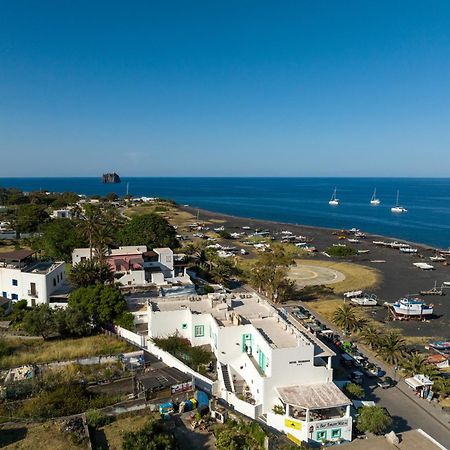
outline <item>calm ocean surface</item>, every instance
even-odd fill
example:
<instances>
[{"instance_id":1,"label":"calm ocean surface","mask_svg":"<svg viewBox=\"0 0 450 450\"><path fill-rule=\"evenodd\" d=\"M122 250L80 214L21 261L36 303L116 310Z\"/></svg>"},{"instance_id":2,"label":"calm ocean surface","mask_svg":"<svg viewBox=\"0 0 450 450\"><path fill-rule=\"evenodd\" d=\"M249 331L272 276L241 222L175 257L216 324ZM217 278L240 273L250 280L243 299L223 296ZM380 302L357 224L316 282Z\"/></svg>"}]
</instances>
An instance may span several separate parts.
<instances>
[{"instance_id":1,"label":"calm ocean surface","mask_svg":"<svg viewBox=\"0 0 450 450\"><path fill-rule=\"evenodd\" d=\"M43 189L56 192L69 191L90 195L96 194L103 195L111 191L124 196L128 181L130 194L137 196L155 196L173 199L177 202L218 212L240 216L325 227L342 228L356 227L365 231L446 248L450 247L450 179L370 178L124 178L120 184L102 184L99 178L0 178L0 187L16 187L26 191ZM407 213L396 215L389 210L395 204L397 188L400 190L400 204L408 209ZM332 207L328 203L335 186L341 206ZM372 207L369 202L375 186L382 205Z\"/></svg>"}]
</instances>

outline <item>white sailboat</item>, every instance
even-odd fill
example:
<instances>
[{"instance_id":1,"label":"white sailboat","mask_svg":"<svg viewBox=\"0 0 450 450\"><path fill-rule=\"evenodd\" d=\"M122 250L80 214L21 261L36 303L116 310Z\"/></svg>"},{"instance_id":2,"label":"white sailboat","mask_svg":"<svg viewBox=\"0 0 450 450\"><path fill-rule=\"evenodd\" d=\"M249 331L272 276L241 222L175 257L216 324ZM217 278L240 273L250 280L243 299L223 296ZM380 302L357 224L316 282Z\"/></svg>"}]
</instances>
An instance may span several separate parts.
<instances>
[{"instance_id":1,"label":"white sailboat","mask_svg":"<svg viewBox=\"0 0 450 450\"><path fill-rule=\"evenodd\" d=\"M376 196L376 188L375 188L372 196L370 202L371 205L376 206L380 205L381 202L380 201Z\"/></svg>"},{"instance_id":2,"label":"white sailboat","mask_svg":"<svg viewBox=\"0 0 450 450\"><path fill-rule=\"evenodd\" d=\"M339 199L337 197L336 192L337 194L337 189L335 188L333 192L332 196L329 202L330 205L334 206L338 206L340 203Z\"/></svg>"},{"instance_id":3,"label":"white sailboat","mask_svg":"<svg viewBox=\"0 0 450 450\"><path fill-rule=\"evenodd\" d=\"M407 212L407 209L402 206L399 205L399 190L397 190L397 195L396 206L391 208L391 212L396 213L402 213Z\"/></svg>"}]
</instances>

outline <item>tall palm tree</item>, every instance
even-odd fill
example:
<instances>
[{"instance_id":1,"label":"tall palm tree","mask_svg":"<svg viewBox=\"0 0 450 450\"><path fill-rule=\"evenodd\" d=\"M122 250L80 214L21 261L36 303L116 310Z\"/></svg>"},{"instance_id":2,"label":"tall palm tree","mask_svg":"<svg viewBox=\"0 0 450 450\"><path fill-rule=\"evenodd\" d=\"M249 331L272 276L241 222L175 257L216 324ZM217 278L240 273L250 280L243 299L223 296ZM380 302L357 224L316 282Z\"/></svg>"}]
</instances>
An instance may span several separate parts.
<instances>
[{"instance_id":1,"label":"tall palm tree","mask_svg":"<svg viewBox=\"0 0 450 450\"><path fill-rule=\"evenodd\" d=\"M363 327L364 321L355 313L355 309L349 304L343 304L334 311L333 318L333 322L339 327L344 330L345 333L351 333L359 330Z\"/></svg>"},{"instance_id":2,"label":"tall palm tree","mask_svg":"<svg viewBox=\"0 0 450 450\"><path fill-rule=\"evenodd\" d=\"M109 224L103 223L98 226L93 237L93 245L95 252L95 257L102 265L105 261L105 257L107 254L109 249L113 243L113 232L112 228Z\"/></svg>"},{"instance_id":3,"label":"tall palm tree","mask_svg":"<svg viewBox=\"0 0 450 450\"><path fill-rule=\"evenodd\" d=\"M381 338L379 330L374 326L372 325L368 325L362 329L360 333L363 342L366 344L373 350L377 349L379 347Z\"/></svg>"},{"instance_id":4,"label":"tall palm tree","mask_svg":"<svg viewBox=\"0 0 450 450\"><path fill-rule=\"evenodd\" d=\"M83 236L88 240L90 252L90 260L93 256L93 252L94 242L95 236L98 230L101 225L101 211L99 207L94 206L91 204L87 204L84 208L84 212L81 216L81 221L79 224L79 228Z\"/></svg>"},{"instance_id":5,"label":"tall palm tree","mask_svg":"<svg viewBox=\"0 0 450 450\"><path fill-rule=\"evenodd\" d=\"M388 363L397 365L401 359L405 356L406 350L405 341L399 333L392 331L383 337L380 343L380 346L378 350L378 354Z\"/></svg>"},{"instance_id":6,"label":"tall palm tree","mask_svg":"<svg viewBox=\"0 0 450 450\"><path fill-rule=\"evenodd\" d=\"M433 391L438 392L439 396L440 399L444 399L450 395L450 379L441 376L439 377L438 377L434 380Z\"/></svg>"},{"instance_id":7,"label":"tall palm tree","mask_svg":"<svg viewBox=\"0 0 450 450\"><path fill-rule=\"evenodd\" d=\"M399 365L405 374L407 376L411 376L417 374L423 374L426 368L427 364L424 357L420 353L416 352L406 357L400 361Z\"/></svg>"}]
</instances>

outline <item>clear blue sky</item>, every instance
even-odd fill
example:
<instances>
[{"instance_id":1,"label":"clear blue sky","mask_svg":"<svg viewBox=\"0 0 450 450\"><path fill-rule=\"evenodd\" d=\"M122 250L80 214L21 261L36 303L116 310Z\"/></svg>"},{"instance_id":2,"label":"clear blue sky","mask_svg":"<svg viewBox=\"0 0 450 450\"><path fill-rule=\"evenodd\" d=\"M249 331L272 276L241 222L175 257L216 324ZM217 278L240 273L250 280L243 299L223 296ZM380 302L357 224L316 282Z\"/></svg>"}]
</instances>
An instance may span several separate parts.
<instances>
[{"instance_id":1,"label":"clear blue sky","mask_svg":"<svg viewBox=\"0 0 450 450\"><path fill-rule=\"evenodd\" d=\"M11 0L0 4L0 176L94 176L111 169L125 176L248 176L449 176L450 158L450 0L421 1L349 1L262 1L239 0L121 1Z\"/></svg>"}]
</instances>

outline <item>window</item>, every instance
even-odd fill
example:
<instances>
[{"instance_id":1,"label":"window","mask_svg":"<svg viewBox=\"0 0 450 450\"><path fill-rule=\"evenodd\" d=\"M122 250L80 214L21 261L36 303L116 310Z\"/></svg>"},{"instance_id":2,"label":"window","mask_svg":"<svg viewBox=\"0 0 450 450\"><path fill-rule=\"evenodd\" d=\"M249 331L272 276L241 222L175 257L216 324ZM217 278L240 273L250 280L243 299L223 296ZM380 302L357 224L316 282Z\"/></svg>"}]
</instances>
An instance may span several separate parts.
<instances>
[{"instance_id":1,"label":"window","mask_svg":"<svg viewBox=\"0 0 450 450\"><path fill-rule=\"evenodd\" d=\"M318 431L316 436L317 436L316 440L318 441L322 441L327 439L327 431Z\"/></svg>"},{"instance_id":2,"label":"window","mask_svg":"<svg viewBox=\"0 0 450 450\"><path fill-rule=\"evenodd\" d=\"M14 300L18 300L18 295L16 294L12 294L11 299Z\"/></svg>"},{"instance_id":3,"label":"window","mask_svg":"<svg viewBox=\"0 0 450 450\"><path fill-rule=\"evenodd\" d=\"M14 286L18 286L18 282L17 279L12 279L12 285Z\"/></svg>"},{"instance_id":4,"label":"window","mask_svg":"<svg viewBox=\"0 0 450 450\"><path fill-rule=\"evenodd\" d=\"M5 291L2 292L2 297L7 298L7 292Z\"/></svg>"},{"instance_id":5,"label":"window","mask_svg":"<svg viewBox=\"0 0 450 450\"><path fill-rule=\"evenodd\" d=\"M188 326L187 323L183 323L182 325L182 329L185 330L189 327Z\"/></svg>"},{"instance_id":6,"label":"window","mask_svg":"<svg viewBox=\"0 0 450 450\"><path fill-rule=\"evenodd\" d=\"M204 335L204 326L202 325L196 325L194 329L194 336L197 337L203 337Z\"/></svg>"},{"instance_id":7,"label":"window","mask_svg":"<svg viewBox=\"0 0 450 450\"><path fill-rule=\"evenodd\" d=\"M341 429L333 429L331 432L331 438L333 439L337 439L341 437Z\"/></svg>"},{"instance_id":8,"label":"window","mask_svg":"<svg viewBox=\"0 0 450 450\"><path fill-rule=\"evenodd\" d=\"M56 286L56 280L57 279L53 278L53 286Z\"/></svg>"}]
</instances>

